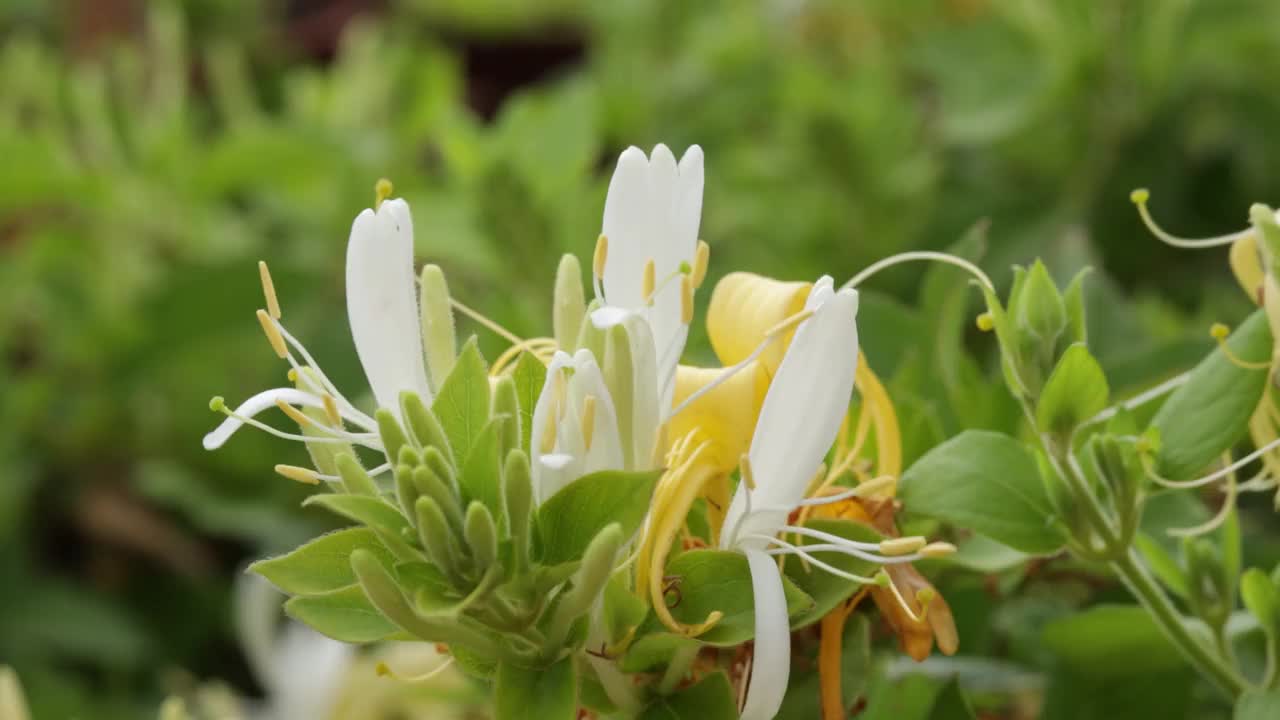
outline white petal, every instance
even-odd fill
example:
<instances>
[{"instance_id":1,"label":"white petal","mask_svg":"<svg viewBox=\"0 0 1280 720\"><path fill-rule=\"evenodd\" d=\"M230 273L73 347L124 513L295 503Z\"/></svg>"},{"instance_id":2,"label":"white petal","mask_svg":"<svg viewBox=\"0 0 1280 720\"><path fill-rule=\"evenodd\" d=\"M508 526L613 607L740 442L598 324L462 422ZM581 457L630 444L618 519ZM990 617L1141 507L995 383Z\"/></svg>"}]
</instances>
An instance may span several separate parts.
<instances>
[{"instance_id":1,"label":"white petal","mask_svg":"<svg viewBox=\"0 0 1280 720\"><path fill-rule=\"evenodd\" d=\"M847 410L854 382L858 351L856 320L859 296L852 290L831 291L829 283L818 282L810 293L827 297L813 309L815 314L799 326L766 394L748 453L758 488L751 496L752 507L793 508L801 501L808 484L830 448ZM738 523L738 519L745 510L745 485L740 485L727 514L726 527L738 527L737 537L747 533L773 535L786 519L787 511L757 512ZM736 540L727 533L721 545L731 544Z\"/></svg>"},{"instance_id":2,"label":"white petal","mask_svg":"<svg viewBox=\"0 0 1280 720\"><path fill-rule=\"evenodd\" d=\"M244 401L234 412L242 417L252 417L267 409L275 407L278 399L291 405L318 408L324 408L324 403L320 398L312 394L292 388L277 388L261 392ZM241 420L233 417L229 417L216 428L204 436L202 443L205 450L213 450L220 447L245 423Z\"/></svg>"},{"instance_id":3,"label":"white petal","mask_svg":"<svg viewBox=\"0 0 1280 720\"><path fill-rule=\"evenodd\" d=\"M590 316L593 326L602 330L622 323L636 314L628 309L620 307L607 305L592 311Z\"/></svg>"},{"instance_id":4,"label":"white petal","mask_svg":"<svg viewBox=\"0 0 1280 720\"><path fill-rule=\"evenodd\" d=\"M749 563L754 597L755 633L752 665L748 691L740 720L771 720L781 707L788 683L790 664L790 631L785 594L780 573L775 560L759 550L749 549L744 552Z\"/></svg>"},{"instance_id":5,"label":"white petal","mask_svg":"<svg viewBox=\"0 0 1280 720\"><path fill-rule=\"evenodd\" d=\"M557 351L548 367L541 393L535 404L530 431L530 453L535 457L542 452L543 441L549 422L552 422L551 413L556 411L556 378L563 368L572 364L572 356L562 351ZM541 491L543 483L543 469L540 463L534 461L531 468L531 475L534 491L535 501L539 502L549 496Z\"/></svg>"},{"instance_id":6,"label":"white petal","mask_svg":"<svg viewBox=\"0 0 1280 720\"><path fill-rule=\"evenodd\" d=\"M638 147L630 147L620 156L607 193L604 210L602 233L607 236L609 244L603 279L606 302L610 305L632 309L643 307L642 280L643 267L651 255L646 236L652 210L649 195L649 161Z\"/></svg>"},{"instance_id":7,"label":"white petal","mask_svg":"<svg viewBox=\"0 0 1280 720\"><path fill-rule=\"evenodd\" d=\"M399 412L399 393L406 390L417 392L428 404L431 399L426 373L415 286L412 224L407 204L401 199L384 201L378 211L365 210L354 221L348 247L346 275L348 316L357 352L379 406Z\"/></svg>"},{"instance_id":8,"label":"white petal","mask_svg":"<svg viewBox=\"0 0 1280 720\"><path fill-rule=\"evenodd\" d=\"M354 647L329 638L298 622L289 622L279 637L276 650L277 684L272 690L271 704L276 720L308 720L331 717L343 688L345 678L354 660Z\"/></svg>"},{"instance_id":9,"label":"white petal","mask_svg":"<svg viewBox=\"0 0 1280 720\"><path fill-rule=\"evenodd\" d=\"M542 454L535 464L539 471L540 482L535 485L535 504L539 505L544 502L573 480L581 475L581 462L572 455L565 453Z\"/></svg>"},{"instance_id":10,"label":"white petal","mask_svg":"<svg viewBox=\"0 0 1280 720\"><path fill-rule=\"evenodd\" d=\"M597 363L589 350L581 349L574 355L575 372L570 381L570 407L575 420L581 417L585 396L590 395L595 397L595 408L593 414L592 443L589 449L582 446L585 451L582 472L587 473L612 469L622 469L623 457L615 408L610 393ZM578 424L578 438L584 429Z\"/></svg>"}]
</instances>

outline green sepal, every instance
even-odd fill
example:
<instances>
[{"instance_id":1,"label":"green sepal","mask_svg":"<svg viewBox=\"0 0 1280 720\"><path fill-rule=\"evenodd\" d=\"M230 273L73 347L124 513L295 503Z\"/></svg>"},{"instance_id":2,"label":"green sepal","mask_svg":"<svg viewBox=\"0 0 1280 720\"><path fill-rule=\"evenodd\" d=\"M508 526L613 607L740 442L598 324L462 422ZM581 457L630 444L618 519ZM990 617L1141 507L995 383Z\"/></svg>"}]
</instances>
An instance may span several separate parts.
<instances>
[{"instance_id":1,"label":"green sepal","mask_svg":"<svg viewBox=\"0 0 1280 720\"><path fill-rule=\"evenodd\" d=\"M1109 395L1109 386L1103 370L1084 344L1077 343L1072 345L1062 354L1044 386L1039 398L1036 410L1037 423L1041 431L1066 436L1079 425L1088 420L1106 408Z\"/></svg>"},{"instance_id":2,"label":"green sepal","mask_svg":"<svg viewBox=\"0 0 1280 720\"><path fill-rule=\"evenodd\" d=\"M453 461L460 465L470 456L474 444L489 421L490 403L490 388L486 365L478 349L476 341L474 337L467 341L433 402L432 410L448 439Z\"/></svg>"}]
</instances>

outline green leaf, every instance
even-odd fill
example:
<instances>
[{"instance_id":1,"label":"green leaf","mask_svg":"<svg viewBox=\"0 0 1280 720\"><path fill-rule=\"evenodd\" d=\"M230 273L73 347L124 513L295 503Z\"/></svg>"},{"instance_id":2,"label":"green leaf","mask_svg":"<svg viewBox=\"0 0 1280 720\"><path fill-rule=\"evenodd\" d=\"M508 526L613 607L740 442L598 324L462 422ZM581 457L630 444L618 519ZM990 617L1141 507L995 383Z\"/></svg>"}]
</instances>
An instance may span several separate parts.
<instances>
[{"instance_id":1,"label":"green leaf","mask_svg":"<svg viewBox=\"0 0 1280 720\"><path fill-rule=\"evenodd\" d=\"M1043 431L1065 434L1106 408L1109 392L1107 380L1101 367L1083 343L1076 343L1066 349L1042 390L1036 411L1038 427Z\"/></svg>"},{"instance_id":2,"label":"green leaf","mask_svg":"<svg viewBox=\"0 0 1280 720\"><path fill-rule=\"evenodd\" d=\"M1142 607L1129 605L1099 605L1078 613L1057 619L1045 626L1043 633L1043 643L1074 671L1088 675L1120 676L1157 673L1185 667L1181 656Z\"/></svg>"},{"instance_id":3,"label":"green leaf","mask_svg":"<svg viewBox=\"0 0 1280 720\"><path fill-rule=\"evenodd\" d=\"M933 706L928 716L928 720L974 720L975 716L970 704L961 691L958 681L953 677L939 692L934 701Z\"/></svg>"},{"instance_id":4,"label":"green leaf","mask_svg":"<svg viewBox=\"0 0 1280 720\"><path fill-rule=\"evenodd\" d=\"M512 376L515 381L519 408L519 417L521 436L521 448L530 453L530 439L533 420L533 412L545 382L546 369L542 362L528 352L522 352L512 372Z\"/></svg>"},{"instance_id":5,"label":"green leaf","mask_svg":"<svg viewBox=\"0 0 1280 720\"><path fill-rule=\"evenodd\" d=\"M1155 415L1150 425L1159 431L1160 439L1156 469L1162 477L1175 481L1191 479L1240 440L1246 434L1248 422L1260 399L1267 376L1266 370L1240 368L1230 361L1220 349L1214 349L1192 372L1188 381L1174 392ZM1226 342L1235 356L1247 362L1264 362L1270 358L1272 339L1264 313L1260 309L1244 322Z\"/></svg>"},{"instance_id":6,"label":"green leaf","mask_svg":"<svg viewBox=\"0 0 1280 720\"><path fill-rule=\"evenodd\" d=\"M1034 459L1021 443L1007 436L993 432L969 430L936 447L922 457L903 474L899 487L899 499L910 512L935 518L978 532L1020 551L1035 554L1051 554L1063 545L1063 537L1054 522L1053 507Z\"/></svg>"},{"instance_id":7,"label":"green leaf","mask_svg":"<svg viewBox=\"0 0 1280 720\"><path fill-rule=\"evenodd\" d=\"M950 564L987 574L1003 572L1023 564L1027 559L1026 554L1002 544L983 535L974 535L957 543L957 551L947 559Z\"/></svg>"},{"instance_id":8,"label":"green leaf","mask_svg":"<svg viewBox=\"0 0 1280 720\"><path fill-rule=\"evenodd\" d=\"M496 720L574 720L577 712L577 677L572 656L567 656L549 667L536 669L522 667L509 663L500 663L494 688Z\"/></svg>"},{"instance_id":9,"label":"green leaf","mask_svg":"<svg viewBox=\"0 0 1280 720\"><path fill-rule=\"evenodd\" d=\"M632 574L628 571L621 571L614 574L606 586L603 598L603 620L610 642L615 642L623 638L629 629L639 627L643 622L649 609L646 603L628 588L628 579Z\"/></svg>"},{"instance_id":10,"label":"green leaf","mask_svg":"<svg viewBox=\"0 0 1280 720\"><path fill-rule=\"evenodd\" d=\"M786 576L814 600L814 606L800 615L792 618L792 627L797 629L818 621L839 604L854 594L862 586L813 566L806 568L799 558L788 558L784 567ZM806 527L856 541L877 542L884 538L878 532L864 525L850 521L829 519L815 519L808 522ZM873 562L840 553L822 553L820 559L824 562L846 572L866 577L873 575L879 569ZM825 544L825 540L803 537L800 545Z\"/></svg>"},{"instance_id":11,"label":"green leaf","mask_svg":"<svg viewBox=\"0 0 1280 720\"><path fill-rule=\"evenodd\" d=\"M1187 575L1174 557L1162 546L1145 533L1139 532L1135 537L1134 544L1158 579L1173 592L1179 596L1185 598L1189 597L1189 588Z\"/></svg>"},{"instance_id":12,"label":"green leaf","mask_svg":"<svg viewBox=\"0 0 1280 720\"><path fill-rule=\"evenodd\" d=\"M727 647L740 644L754 637L754 592L746 556L737 552L707 549L696 549L677 555L667 566L666 575L675 579L674 596L678 598L671 610L672 615L681 623L691 625L703 623L713 611L719 611L724 615L713 627L696 639L708 644ZM789 616L808 613L814 605L814 601L784 574L783 581Z\"/></svg>"},{"instance_id":13,"label":"green leaf","mask_svg":"<svg viewBox=\"0 0 1280 720\"><path fill-rule=\"evenodd\" d=\"M357 582L348 558L354 549L367 549L390 567L395 560L378 539L376 534L367 528L355 527L333 532L314 539L286 554L257 561L247 568L270 581L281 590L292 595L306 595L324 593L344 588Z\"/></svg>"},{"instance_id":14,"label":"green leaf","mask_svg":"<svg viewBox=\"0 0 1280 720\"><path fill-rule=\"evenodd\" d=\"M464 507L467 501L477 500L484 504L496 518L502 518L504 514L501 493L500 453L501 437L501 425L506 419L496 418L486 424L474 441L462 467L459 480L464 497Z\"/></svg>"},{"instance_id":15,"label":"green leaf","mask_svg":"<svg viewBox=\"0 0 1280 720\"><path fill-rule=\"evenodd\" d=\"M684 720L692 718L699 720L737 720L738 716L734 693L726 675L722 672L716 672L705 677L699 682L660 699L645 709L640 716L640 720Z\"/></svg>"},{"instance_id":16,"label":"green leaf","mask_svg":"<svg viewBox=\"0 0 1280 720\"><path fill-rule=\"evenodd\" d=\"M289 616L336 640L353 643L367 643L381 640L397 633L399 629L372 606L360 585L356 584L324 594L290 598L284 605L284 609Z\"/></svg>"},{"instance_id":17,"label":"green leaf","mask_svg":"<svg viewBox=\"0 0 1280 720\"><path fill-rule=\"evenodd\" d=\"M402 562L394 565L395 576L406 597L411 598L417 610L427 614L448 612L454 608L462 599L453 588L443 573L432 564L424 562Z\"/></svg>"},{"instance_id":18,"label":"green leaf","mask_svg":"<svg viewBox=\"0 0 1280 720\"><path fill-rule=\"evenodd\" d=\"M697 640L667 632L658 631L640 636L629 646L619 662L619 669L627 673L638 673L658 670L664 668L678 651L697 644Z\"/></svg>"},{"instance_id":19,"label":"green leaf","mask_svg":"<svg viewBox=\"0 0 1280 720\"><path fill-rule=\"evenodd\" d=\"M1264 631L1270 636L1274 637L1280 627L1280 591L1265 572L1256 568L1250 568L1240 578L1240 592L1244 605L1258 620Z\"/></svg>"},{"instance_id":20,"label":"green leaf","mask_svg":"<svg viewBox=\"0 0 1280 720\"><path fill-rule=\"evenodd\" d=\"M441 424L449 440L455 465L460 465L469 458L473 445L489 421L490 409L490 391L486 365L477 347L474 336L464 346L432 405L432 410Z\"/></svg>"},{"instance_id":21,"label":"green leaf","mask_svg":"<svg viewBox=\"0 0 1280 720\"><path fill-rule=\"evenodd\" d=\"M537 529L541 542L543 563L550 565L579 559L592 539L610 523L619 523L625 539L633 536L647 512L654 486L662 470L642 471L644 472L602 471L584 476L568 484L540 506L537 516Z\"/></svg>"},{"instance_id":22,"label":"green leaf","mask_svg":"<svg viewBox=\"0 0 1280 720\"><path fill-rule=\"evenodd\" d=\"M411 527L408 521L396 506L379 498L361 495L323 494L310 496L303 502L303 506L320 506L348 519L364 524L372 528L384 530L399 538Z\"/></svg>"},{"instance_id":23,"label":"green leaf","mask_svg":"<svg viewBox=\"0 0 1280 720\"><path fill-rule=\"evenodd\" d=\"M1233 720L1273 720L1280 716L1280 688L1265 691L1257 690L1250 691L1241 696L1236 703L1233 715Z\"/></svg>"}]
</instances>

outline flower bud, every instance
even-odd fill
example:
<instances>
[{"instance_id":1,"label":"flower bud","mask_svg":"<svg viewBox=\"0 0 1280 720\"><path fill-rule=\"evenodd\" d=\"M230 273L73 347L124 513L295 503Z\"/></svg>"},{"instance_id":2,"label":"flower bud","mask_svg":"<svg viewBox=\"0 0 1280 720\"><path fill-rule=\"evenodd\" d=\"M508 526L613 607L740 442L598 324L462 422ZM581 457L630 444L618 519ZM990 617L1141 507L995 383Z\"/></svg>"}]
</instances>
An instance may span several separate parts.
<instances>
[{"instance_id":1,"label":"flower bud","mask_svg":"<svg viewBox=\"0 0 1280 720\"><path fill-rule=\"evenodd\" d=\"M520 447L521 438L520 413L517 388L514 378L508 374L499 378L494 386L491 398L491 416L496 419L502 418L500 429L500 457L512 449Z\"/></svg>"},{"instance_id":2,"label":"flower bud","mask_svg":"<svg viewBox=\"0 0 1280 720\"><path fill-rule=\"evenodd\" d=\"M1280 633L1280 589L1266 573L1256 568L1250 568L1240 578L1240 593L1245 606L1257 619L1264 631L1274 643Z\"/></svg>"},{"instance_id":3,"label":"flower bud","mask_svg":"<svg viewBox=\"0 0 1280 720\"><path fill-rule=\"evenodd\" d=\"M603 590L615 566L615 558L623 539L620 526L615 523L608 526L594 537L584 552L581 564L573 578L571 587L562 593L547 632L548 646L555 647L564 642L577 618L589 611L596 599Z\"/></svg>"},{"instance_id":4,"label":"flower bud","mask_svg":"<svg viewBox=\"0 0 1280 720\"><path fill-rule=\"evenodd\" d=\"M401 507L409 518L416 521L416 516L414 510L417 499L422 493L414 481L414 471L413 466L401 463L393 469L397 500Z\"/></svg>"},{"instance_id":5,"label":"flower bud","mask_svg":"<svg viewBox=\"0 0 1280 720\"><path fill-rule=\"evenodd\" d=\"M431 498L443 512L455 534L461 536L463 529L463 516L459 500L449 487L430 466L422 465L413 470L412 480L418 496L425 496Z\"/></svg>"},{"instance_id":6,"label":"flower bud","mask_svg":"<svg viewBox=\"0 0 1280 720\"><path fill-rule=\"evenodd\" d=\"M345 454L338 456L336 462L338 473L342 480L345 491L351 494L377 496L379 491L373 479L352 455Z\"/></svg>"},{"instance_id":7,"label":"flower bud","mask_svg":"<svg viewBox=\"0 0 1280 720\"><path fill-rule=\"evenodd\" d=\"M525 566L529 558L530 534L533 504L533 488L528 456L519 449L514 449L507 454L502 480L503 497L507 521L511 535L516 567L517 571Z\"/></svg>"},{"instance_id":8,"label":"flower bud","mask_svg":"<svg viewBox=\"0 0 1280 720\"><path fill-rule=\"evenodd\" d=\"M396 463L401 448L410 443L394 413L386 408L380 408L376 411L375 416L380 436L388 462Z\"/></svg>"},{"instance_id":9,"label":"flower bud","mask_svg":"<svg viewBox=\"0 0 1280 720\"><path fill-rule=\"evenodd\" d=\"M403 391L400 396L401 412L410 432L418 445L424 448L437 447L446 457L451 452L447 436L434 413L429 410L421 397L410 391Z\"/></svg>"},{"instance_id":10,"label":"flower bud","mask_svg":"<svg viewBox=\"0 0 1280 720\"><path fill-rule=\"evenodd\" d=\"M431 470L455 495L458 491L458 486L453 467L442 450L433 446L425 448L423 455L423 464Z\"/></svg>"},{"instance_id":11,"label":"flower bud","mask_svg":"<svg viewBox=\"0 0 1280 720\"><path fill-rule=\"evenodd\" d=\"M554 337L560 349L571 352L575 349L575 344L586 313L586 306L581 276L581 268L577 257L571 254L565 254L561 259L556 274L553 304L553 319Z\"/></svg>"},{"instance_id":12,"label":"flower bud","mask_svg":"<svg viewBox=\"0 0 1280 720\"><path fill-rule=\"evenodd\" d=\"M1067 324L1066 308L1062 297L1043 263L1038 259L1028 271L1025 282L1019 292L1016 306L1011 302L1011 311L1016 314L1019 329L1034 336L1041 345L1054 345Z\"/></svg>"},{"instance_id":13,"label":"flower bud","mask_svg":"<svg viewBox=\"0 0 1280 720\"><path fill-rule=\"evenodd\" d=\"M438 390L451 370L457 355L454 319L449 290L442 270L437 265L429 264L422 269L420 294L422 336L432 388Z\"/></svg>"},{"instance_id":14,"label":"flower bud","mask_svg":"<svg viewBox=\"0 0 1280 720\"><path fill-rule=\"evenodd\" d=\"M473 501L467 509L464 534L477 569L482 572L487 571L497 559L497 549L498 541L496 525L493 516L485 505L478 501Z\"/></svg>"},{"instance_id":15,"label":"flower bud","mask_svg":"<svg viewBox=\"0 0 1280 720\"><path fill-rule=\"evenodd\" d=\"M440 568L453 582L457 586L462 585L461 560L449 531L448 521L440 507L432 498L424 496L419 498L415 506L418 532L422 544L433 564Z\"/></svg>"}]
</instances>

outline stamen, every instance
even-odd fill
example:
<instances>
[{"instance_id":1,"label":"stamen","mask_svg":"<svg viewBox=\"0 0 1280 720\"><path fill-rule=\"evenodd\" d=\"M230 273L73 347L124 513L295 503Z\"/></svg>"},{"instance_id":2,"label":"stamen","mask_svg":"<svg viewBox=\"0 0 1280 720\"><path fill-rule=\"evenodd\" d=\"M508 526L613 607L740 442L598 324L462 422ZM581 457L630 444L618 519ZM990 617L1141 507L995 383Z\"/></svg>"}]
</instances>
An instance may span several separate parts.
<instances>
[{"instance_id":1,"label":"stamen","mask_svg":"<svg viewBox=\"0 0 1280 720\"><path fill-rule=\"evenodd\" d=\"M277 464L274 468L275 472L288 479L305 484L318 485L320 481L319 474L315 471L307 468L282 464Z\"/></svg>"},{"instance_id":2,"label":"stamen","mask_svg":"<svg viewBox=\"0 0 1280 720\"><path fill-rule=\"evenodd\" d=\"M596 407L596 397L589 394L583 398L583 403L581 415L582 436L584 441L585 451L590 451L592 444L594 429L594 419Z\"/></svg>"},{"instance_id":3,"label":"stamen","mask_svg":"<svg viewBox=\"0 0 1280 720\"><path fill-rule=\"evenodd\" d=\"M288 358L288 349L282 336L276 324L266 310L259 309L256 314L264 332L273 350L281 360Z\"/></svg>"},{"instance_id":4,"label":"stamen","mask_svg":"<svg viewBox=\"0 0 1280 720\"><path fill-rule=\"evenodd\" d=\"M1169 380L1134 397L1104 410L1088 420L1085 424L1092 424L1109 420L1122 410L1132 410L1180 387L1190 379L1190 372L1188 371L1174 377Z\"/></svg>"},{"instance_id":5,"label":"stamen","mask_svg":"<svg viewBox=\"0 0 1280 720\"><path fill-rule=\"evenodd\" d=\"M1242 369L1251 370L1270 369L1271 362L1258 362L1246 361L1238 357L1226 343L1226 339L1230 332L1230 327L1222 323L1215 323L1211 326L1210 333L1224 354L1231 363Z\"/></svg>"},{"instance_id":6,"label":"stamen","mask_svg":"<svg viewBox=\"0 0 1280 720\"><path fill-rule=\"evenodd\" d=\"M451 297L449 302L453 307L496 334L514 344L523 344L525 341L496 322L490 319L482 314Z\"/></svg>"},{"instance_id":7,"label":"stamen","mask_svg":"<svg viewBox=\"0 0 1280 720\"><path fill-rule=\"evenodd\" d=\"M406 676L395 672L384 662L378 662L374 669L378 677L388 677L398 682L406 684L418 684L427 682L448 670L454 663L454 657L450 656L444 663L423 674L414 676Z\"/></svg>"},{"instance_id":8,"label":"stamen","mask_svg":"<svg viewBox=\"0 0 1280 720\"><path fill-rule=\"evenodd\" d=\"M699 240L696 251L691 273L691 278L693 289L699 289L705 280L708 268L710 248L708 244L703 240Z\"/></svg>"},{"instance_id":9,"label":"stamen","mask_svg":"<svg viewBox=\"0 0 1280 720\"><path fill-rule=\"evenodd\" d=\"M1150 194L1147 189L1136 189L1130 193L1130 199L1136 206L1144 224L1153 235L1163 242L1174 247L1197 249L1215 247L1230 244L1249 236L1253 232L1252 228L1221 236L1199 239L1191 239L1175 236L1165 231L1154 221L1147 207Z\"/></svg>"},{"instance_id":10,"label":"stamen","mask_svg":"<svg viewBox=\"0 0 1280 720\"><path fill-rule=\"evenodd\" d=\"M650 257L644 266L642 277L642 296L646 304L651 304L655 290L656 278L656 267L654 259Z\"/></svg>"},{"instance_id":11,"label":"stamen","mask_svg":"<svg viewBox=\"0 0 1280 720\"><path fill-rule=\"evenodd\" d=\"M686 326L691 324L694 312L693 295L693 286L689 277L686 275L681 278L681 323Z\"/></svg>"},{"instance_id":12,"label":"stamen","mask_svg":"<svg viewBox=\"0 0 1280 720\"><path fill-rule=\"evenodd\" d=\"M381 178L375 184L375 192L374 211L378 210L383 202L392 194L394 190L392 182L386 178Z\"/></svg>"},{"instance_id":13,"label":"stamen","mask_svg":"<svg viewBox=\"0 0 1280 720\"><path fill-rule=\"evenodd\" d=\"M756 360L773 341L778 338L779 334L766 334L765 339L745 358L739 362L723 369L721 373L712 381L690 394L666 416L665 423L687 408L698 399L708 393ZM790 321L785 321L778 326L784 325Z\"/></svg>"},{"instance_id":14,"label":"stamen","mask_svg":"<svg viewBox=\"0 0 1280 720\"><path fill-rule=\"evenodd\" d=\"M994 285L987 275L974 264L960 257L945 253L933 251L911 251L897 254L881 260L869 266L842 285L841 289L855 288L878 272L892 266L911 261L935 261L953 265L966 270L987 288L994 291Z\"/></svg>"},{"instance_id":15,"label":"stamen","mask_svg":"<svg viewBox=\"0 0 1280 720\"><path fill-rule=\"evenodd\" d=\"M592 272L592 284L595 299L604 305L603 280L608 253L608 238L603 234L599 234L593 255Z\"/></svg>"},{"instance_id":16,"label":"stamen","mask_svg":"<svg viewBox=\"0 0 1280 720\"><path fill-rule=\"evenodd\" d=\"M827 572L839 577L861 584L876 584L877 582L874 578L857 575L840 569L816 558L809 554L810 546L798 546L775 537L751 533L743 538L762 540L781 546L781 549L767 550L765 554L774 555L788 554L795 555Z\"/></svg>"},{"instance_id":17,"label":"stamen","mask_svg":"<svg viewBox=\"0 0 1280 720\"><path fill-rule=\"evenodd\" d=\"M1144 466L1148 476L1156 483L1165 487L1176 489L1187 489L1205 486L1223 477L1231 474L1275 448L1280 446L1280 437L1257 449L1253 452L1219 470L1197 479L1182 481L1176 481L1163 478L1156 473L1149 460L1144 460Z\"/></svg>"},{"instance_id":18,"label":"stamen","mask_svg":"<svg viewBox=\"0 0 1280 720\"><path fill-rule=\"evenodd\" d=\"M879 547L880 552L887 556L894 557L916 553L926 546L927 542L925 538L918 536L911 536L909 537L903 537L887 539L880 542Z\"/></svg>"},{"instance_id":19,"label":"stamen","mask_svg":"<svg viewBox=\"0 0 1280 720\"><path fill-rule=\"evenodd\" d=\"M956 546L947 542L934 542L926 545L920 549L918 554L926 558L934 559L946 557L954 554L957 550Z\"/></svg>"},{"instance_id":20,"label":"stamen","mask_svg":"<svg viewBox=\"0 0 1280 720\"><path fill-rule=\"evenodd\" d=\"M306 415L282 399L277 399L275 402L276 406L290 418L303 427L310 427L321 430L326 430L326 428L317 424L314 419Z\"/></svg>"},{"instance_id":21,"label":"stamen","mask_svg":"<svg viewBox=\"0 0 1280 720\"><path fill-rule=\"evenodd\" d=\"M336 401L332 395L326 393L321 396L327 418L332 425L339 427L342 425L342 419L338 409Z\"/></svg>"},{"instance_id":22,"label":"stamen","mask_svg":"<svg viewBox=\"0 0 1280 720\"><path fill-rule=\"evenodd\" d=\"M259 265L260 278L269 314L272 318L277 320L281 318L281 310L268 267L266 261L259 261Z\"/></svg>"},{"instance_id":23,"label":"stamen","mask_svg":"<svg viewBox=\"0 0 1280 720\"><path fill-rule=\"evenodd\" d=\"M897 602L911 620L919 624L924 624L924 615L916 613L911 607L887 573L882 570L877 576L885 578L883 584L888 587Z\"/></svg>"},{"instance_id":24,"label":"stamen","mask_svg":"<svg viewBox=\"0 0 1280 720\"><path fill-rule=\"evenodd\" d=\"M754 492L757 487L755 481L752 466L748 455L743 454L740 459L740 464L741 478L749 490Z\"/></svg>"},{"instance_id":25,"label":"stamen","mask_svg":"<svg viewBox=\"0 0 1280 720\"><path fill-rule=\"evenodd\" d=\"M893 476L885 475L863 482L851 489L831 495L817 495L798 502L797 507L813 507L836 503L858 497L863 497L874 494L880 490L893 485L896 480Z\"/></svg>"},{"instance_id":26,"label":"stamen","mask_svg":"<svg viewBox=\"0 0 1280 720\"><path fill-rule=\"evenodd\" d=\"M383 451L381 444L376 441L376 435L347 433L340 437L317 437L285 432L259 421L254 418L237 413L222 405L216 408L211 401L211 408L244 425L248 425L279 438L307 443L355 443L376 451ZM206 449L213 449L218 445L210 446L209 435L206 435ZM216 428L210 436L219 432Z\"/></svg>"},{"instance_id":27,"label":"stamen","mask_svg":"<svg viewBox=\"0 0 1280 720\"><path fill-rule=\"evenodd\" d=\"M1182 538L1201 536L1215 530L1223 524L1236 504L1237 492L1237 484L1234 472L1228 475L1225 491L1226 495L1221 506L1216 514L1207 521L1199 525L1186 528L1174 528L1167 531L1170 536Z\"/></svg>"},{"instance_id":28,"label":"stamen","mask_svg":"<svg viewBox=\"0 0 1280 720\"><path fill-rule=\"evenodd\" d=\"M298 372L296 368L291 367L287 372L286 376L290 383L297 383L299 378Z\"/></svg>"}]
</instances>

